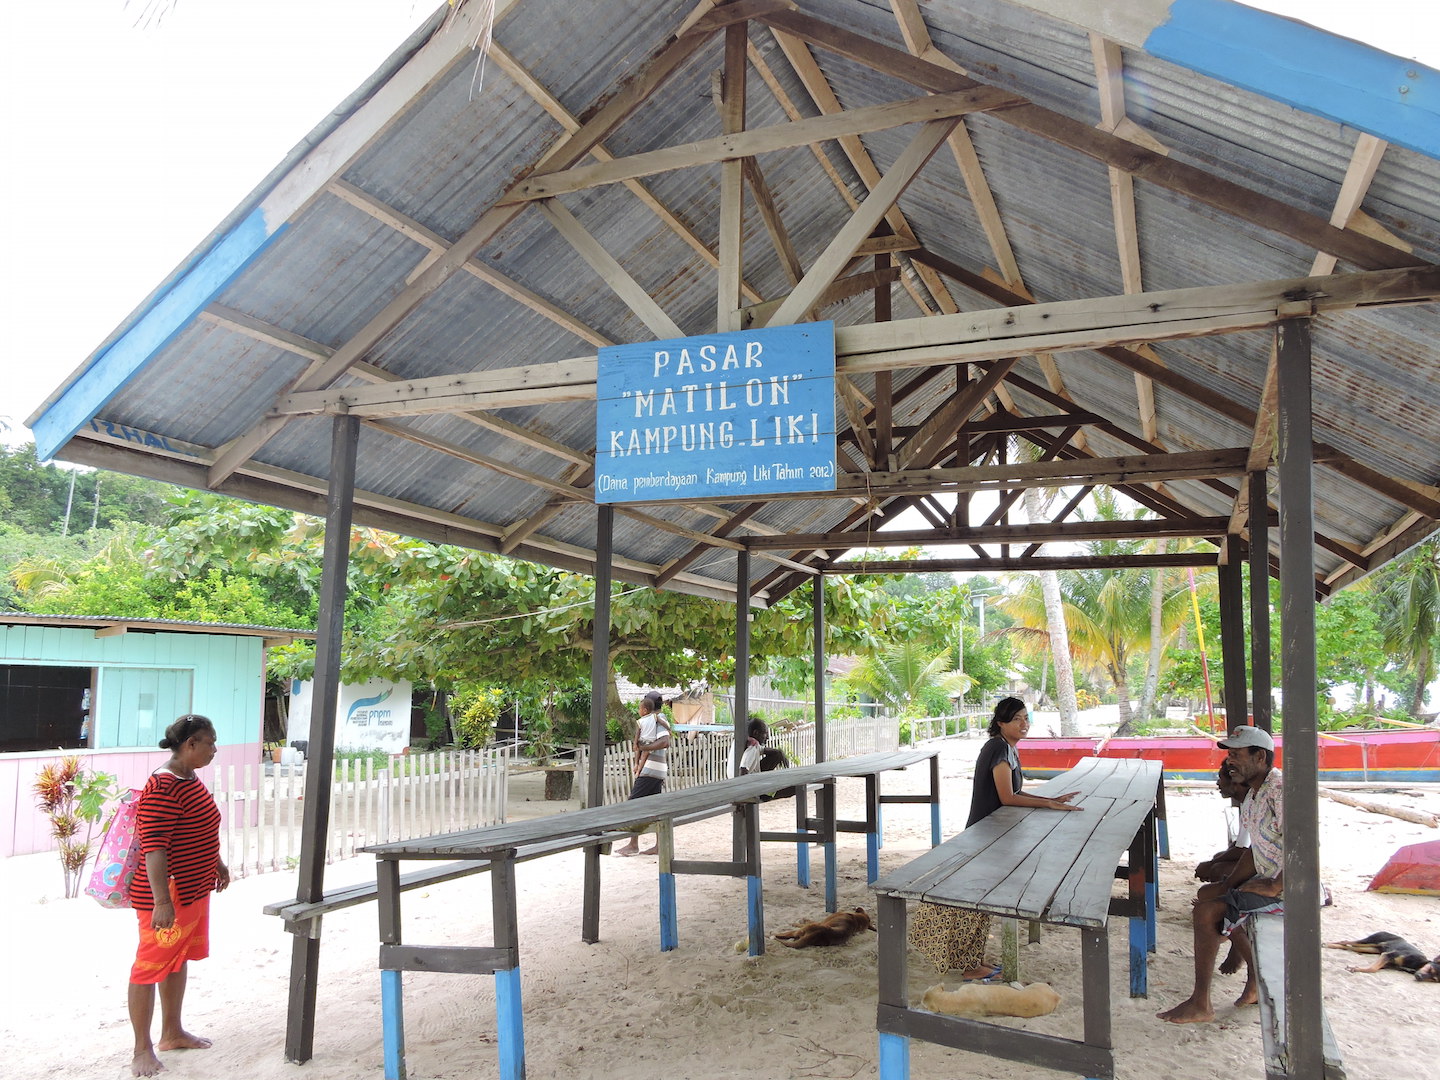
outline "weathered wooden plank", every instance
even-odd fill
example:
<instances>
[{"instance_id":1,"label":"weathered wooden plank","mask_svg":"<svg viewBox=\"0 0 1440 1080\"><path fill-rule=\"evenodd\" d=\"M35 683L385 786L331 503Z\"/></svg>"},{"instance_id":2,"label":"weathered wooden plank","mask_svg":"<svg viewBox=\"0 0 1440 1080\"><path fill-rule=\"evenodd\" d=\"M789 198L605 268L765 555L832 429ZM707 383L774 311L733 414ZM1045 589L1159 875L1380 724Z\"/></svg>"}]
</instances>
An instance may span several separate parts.
<instances>
[{"instance_id":1,"label":"weathered wooden plank","mask_svg":"<svg viewBox=\"0 0 1440 1080\"><path fill-rule=\"evenodd\" d=\"M487 974L514 966L513 949L486 947L387 945L381 944L379 956L379 969L386 970L473 974Z\"/></svg>"}]
</instances>

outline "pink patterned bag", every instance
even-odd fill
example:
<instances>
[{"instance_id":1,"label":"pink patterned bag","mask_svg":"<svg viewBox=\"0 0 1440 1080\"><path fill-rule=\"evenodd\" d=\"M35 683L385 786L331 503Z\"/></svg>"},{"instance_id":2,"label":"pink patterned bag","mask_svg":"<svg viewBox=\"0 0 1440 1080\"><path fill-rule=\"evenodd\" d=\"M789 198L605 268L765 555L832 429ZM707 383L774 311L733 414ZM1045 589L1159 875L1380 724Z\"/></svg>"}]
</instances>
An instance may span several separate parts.
<instances>
[{"instance_id":1,"label":"pink patterned bag","mask_svg":"<svg viewBox=\"0 0 1440 1080\"><path fill-rule=\"evenodd\" d=\"M102 836L94 867L84 891L105 908L116 909L131 907L129 892L130 882L141 869L142 863L138 833L138 803L141 789L130 789L120 800Z\"/></svg>"}]
</instances>

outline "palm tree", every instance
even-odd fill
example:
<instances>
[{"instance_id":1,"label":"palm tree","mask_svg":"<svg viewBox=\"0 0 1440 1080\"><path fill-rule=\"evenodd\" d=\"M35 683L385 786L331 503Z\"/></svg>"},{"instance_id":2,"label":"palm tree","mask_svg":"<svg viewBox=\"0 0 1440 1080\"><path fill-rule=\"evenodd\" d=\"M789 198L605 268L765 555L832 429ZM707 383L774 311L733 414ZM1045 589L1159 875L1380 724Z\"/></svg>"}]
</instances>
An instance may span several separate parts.
<instances>
[{"instance_id":1,"label":"palm tree","mask_svg":"<svg viewBox=\"0 0 1440 1080\"><path fill-rule=\"evenodd\" d=\"M1403 666L1417 680L1410 706L1411 715L1419 718L1423 710L1428 685L1435 675L1437 639L1440 634L1440 540L1433 538L1421 544L1408 555L1388 566L1376 576L1376 591L1380 605L1380 627L1386 647L1399 657Z\"/></svg>"},{"instance_id":2,"label":"palm tree","mask_svg":"<svg viewBox=\"0 0 1440 1080\"><path fill-rule=\"evenodd\" d=\"M860 693L902 714L927 690L938 687L949 696L964 693L974 680L952 667L952 651L948 648L936 651L912 640L893 644L876 654L866 657L839 681L851 691Z\"/></svg>"},{"instance_id":3,"label":"palm tree","mask_svg":"<svg viewBox=\"0 0 1440 1080\"><path fill-rule=\"evenodd\" d=\"M1057 572L1053 570L1042 570L1037 573L1046 615L1047 637L1056 675L1056 692L1062 736L1078 735L1078 704L1075 686L1070 644ZM1025 491L1024 500L1027 517L1032 524L1044 518L1045 494L1054 495L1050 488L1043 495L1040 489L1030 488Z\"/></svg>"}]
</instances>

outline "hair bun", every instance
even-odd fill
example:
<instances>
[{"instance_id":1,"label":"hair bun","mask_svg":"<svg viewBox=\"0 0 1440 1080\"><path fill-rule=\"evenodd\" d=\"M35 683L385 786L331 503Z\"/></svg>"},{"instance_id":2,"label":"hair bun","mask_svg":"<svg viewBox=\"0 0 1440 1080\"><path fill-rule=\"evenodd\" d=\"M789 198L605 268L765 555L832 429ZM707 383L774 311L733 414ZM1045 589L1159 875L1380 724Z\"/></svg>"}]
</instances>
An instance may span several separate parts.
<instances>
[{"instance_id":1,"label":"hair bun","mask_svg":"<svg viewBox=\"0 0 1440 1080\"><path fill-rule=\"evenodd\" d=\"M158 744L159 748L164 749L173 749L176 745L167 737L162 737Z\"/></svg>"}]
</instances>

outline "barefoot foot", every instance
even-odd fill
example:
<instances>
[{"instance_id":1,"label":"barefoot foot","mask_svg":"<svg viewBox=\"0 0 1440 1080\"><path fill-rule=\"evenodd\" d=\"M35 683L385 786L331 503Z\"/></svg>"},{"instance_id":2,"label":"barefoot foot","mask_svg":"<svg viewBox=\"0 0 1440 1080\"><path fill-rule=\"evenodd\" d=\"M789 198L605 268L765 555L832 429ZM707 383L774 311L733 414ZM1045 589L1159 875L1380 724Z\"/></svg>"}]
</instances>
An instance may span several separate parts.
<instances>
[{"instance_id":1,"label":"barefoot foot","mask_svg":"<svg viewBox=\"0 0 1440 1080\"><path fill-rule=\"evenodd\" d=\"M1253 981L1247 981L1246 985L1239 996L1235 1001L1235 1006L1246 1006L1258 1004L1258 994L1256 986Z\"/></svg>"},{"instance_id":2,"label":"barefoot foot","mask_svg":"<svg viewBox=\"0 0 1440 1080\"><path fill-rule=\"evenodd\" d=\"M1206 1004L1188 999L1169 1010L1157 1013L1157 1017L1168 1022L1177 1024L1192 1023L1201 1023L1213 1021L1214 1017L1213 1009Z\"/></svg>"},{"instance_id":3,"label":"barefoot foot","mask_svg":"<svg viewBox=\"0 0 1440 1080\"><path fill-rule=\"evenodd\" d=\"M132 1075L138 1077L156 1075L166 1067L159 1060L153 1050L138 1051L134 1056L131 1067Z\"/></svg>"},{"instance_id":4,"label":"barefoot foot","mask_svg":"<svg viewBox=\"0 0 1440 1080\"><path fill-rule=\"evenodd\" d=\"M1236 948L1232 945L1224 960L1218 969L1221 974L1232 974L1240 970L1243 960Z\"/></svg>"},{"instance_id":5,"label":"barefoot foot","mask_svg":"<svg viewBox=\"0 0 1440 1080\"><path fill-rule=\"evenodd\" d=\"M652 848L639 851L638 854L647 856L652 855L658 855L658 848L652 847Z\"/></svg>"},{"instance_id":6,"label":"barefoot foot","mask_svg":"<svg viewBox=\"0 0 1440 1080\"><path fill-rule=\"evenodd\" d=\"M156 1044L156 1049L164 1051L183 1049L206 1049L212 1046L212 1040L204 1037L195 1036L182 1030L177 1036L162 1036Z\"/></svg>"}]
</instances>

